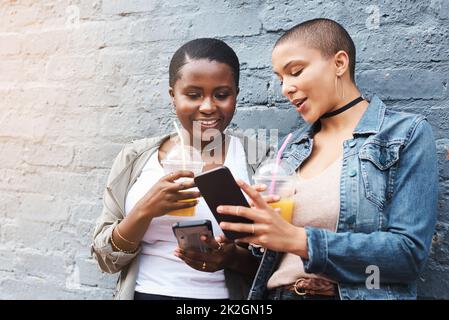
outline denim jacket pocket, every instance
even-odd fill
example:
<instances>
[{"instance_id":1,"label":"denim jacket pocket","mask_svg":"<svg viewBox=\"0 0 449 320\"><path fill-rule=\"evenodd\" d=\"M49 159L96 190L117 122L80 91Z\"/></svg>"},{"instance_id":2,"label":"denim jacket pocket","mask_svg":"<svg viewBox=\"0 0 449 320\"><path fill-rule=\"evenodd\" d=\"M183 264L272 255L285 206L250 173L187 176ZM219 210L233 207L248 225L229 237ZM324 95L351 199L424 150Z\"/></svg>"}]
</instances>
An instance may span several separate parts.
<instances>
[{"instance_id":1,"label":"denim jacket pocket","mask_svg":"<svg viewBox=\"0 0 449 320\"><path fill-rule=\"evenodd\" d=\"M359 152L359 157L361 164L361 169L366 198L379 207L379 209L383 209L385 205L391 198L393 191L396 166L395 164L399 161L400 155L400 150L403 144L402 142L394 142L372 141L362 146Z\"/></svg>"}]
</instances>

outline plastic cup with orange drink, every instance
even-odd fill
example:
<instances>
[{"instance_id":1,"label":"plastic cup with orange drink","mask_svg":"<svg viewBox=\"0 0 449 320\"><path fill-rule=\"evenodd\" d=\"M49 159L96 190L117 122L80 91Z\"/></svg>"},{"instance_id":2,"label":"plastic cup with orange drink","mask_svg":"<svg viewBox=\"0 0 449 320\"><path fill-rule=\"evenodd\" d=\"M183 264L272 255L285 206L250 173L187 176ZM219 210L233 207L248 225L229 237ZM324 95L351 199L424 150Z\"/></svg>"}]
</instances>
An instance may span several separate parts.
<instances>
[{"instance_id":1,"label":"plastic cup with orange drink","mask_svg":"<svg viewBox=\"0 0 449 320\"><path fill-rule=\"evenodd\" d=\"M269 160L261 165L254 176L254 180L256 184L263 184L267 186L265 191L260 192L263 196L268 195L276 195L280 196L280 201L269 203L272 208L280 209L280 214L285 221L291 223L294 209L294 197L296 186L294 175L294 169L286 163L282 162L278 163L274 160Z\"/></svg>"},{"instance_id":2,"label":"plastic cup with orange drink","mask_svg":"<svg viewBox=\"0 0 449 320\"><path fill-rule=\"evenodd\" d=\"M201 155L197 150L190 146L185 146L177 145L168 153L164 160L161 161L165 174L169 174L176 171L183 170L192 171L195 175L201 173L204 163L202 160ZM167 215L174 216L194 216L195 212L196 206L187 208L170 211ZM190 181L194 180L191 178L181 178L175 181L177 182ZM186 199L184 200L179 200L179 202L193 202L198 199ZM199 191L196 187L178 192L195 191Z\"/></svg>"}]
</instances>

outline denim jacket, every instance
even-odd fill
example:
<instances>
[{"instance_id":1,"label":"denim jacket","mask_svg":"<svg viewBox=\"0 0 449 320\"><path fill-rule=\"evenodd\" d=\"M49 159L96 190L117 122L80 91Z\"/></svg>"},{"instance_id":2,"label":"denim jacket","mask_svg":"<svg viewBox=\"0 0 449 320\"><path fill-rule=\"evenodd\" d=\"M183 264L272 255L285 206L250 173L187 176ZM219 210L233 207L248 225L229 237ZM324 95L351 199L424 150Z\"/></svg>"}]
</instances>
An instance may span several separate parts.
<instances>
[{"instance_id":1,"label":"denim jacket","mask_svg":"<svg viewBox=\"0 0 449 320\"><path fill-rule=\"evenodd\" d=\"M387 108L379 98L374 97L353 133L353 139L344 141L340 186L340 209L336 232L306 226L309 259L302 259L307 273L322 274L337 281L341 299L417 299L417 279L425 264L429 252L436 221L438 189L436 148L430 125L423 116L393 111ZM296 131L282 158L297 169L313 150L313 136L320 124L316 123ZM249 295L249 299L265 299L267 294L266 283L278 266L282 254L267 249L264 253ZM379 281L377 286L375 280L377 274Z\"/></svg>"}]
</instances>

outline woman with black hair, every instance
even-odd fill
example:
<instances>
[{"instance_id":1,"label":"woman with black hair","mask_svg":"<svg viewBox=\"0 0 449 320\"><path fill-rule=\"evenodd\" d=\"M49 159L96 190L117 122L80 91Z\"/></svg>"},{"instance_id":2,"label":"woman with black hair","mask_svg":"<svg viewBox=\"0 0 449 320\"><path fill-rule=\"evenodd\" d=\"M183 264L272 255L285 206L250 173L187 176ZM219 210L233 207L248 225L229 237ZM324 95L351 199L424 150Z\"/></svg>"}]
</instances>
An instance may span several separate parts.
<instances>
[{"instance_id":1,"label":"woman with black hair","mask_svg":"<svg viewBox=\"0 0 449 320\"><path fill-rule=\"evenodd\" d=\"M180 178L193 178L193 172L183 170L165 176L161 162L178 143L176 135L166 135L137 141L125 146L115 160L111 170L104 195L103 211L97 222L92 247L92 252L102 270L109 273L121 272L115 295L116 299L142 299L146 300L177 299L241 299L247 296L250 284L257 267L257 261L246 247L227 242L218 243L213 239L206 240L213 250L197 262L180 255L171 227L176 220L211 219L215 236L221 236L222 232L209 209L198 192L184 191L194 186L192 182L176 182ZM169 70L169 91L177 117L183 128L185 143L195 146L195 138L202 152L211 142L216 146L219 140L218 156L208 157L209 153L201 152L206 163L203 171L225 164L236 177L249 183L259 162L249 164L247 152L248 140L231 132L224 133L236 110L236 100L239 89L239 61L234 51L225 42L215 39L203 38L188 42L177 50L171 60ZM178 217L166 215L171 211L197 205L194 217ZM189 202L183 201L187 199L197 199ZM259 155L269 151L264 149Z\"/></svg>"}]
</instances>

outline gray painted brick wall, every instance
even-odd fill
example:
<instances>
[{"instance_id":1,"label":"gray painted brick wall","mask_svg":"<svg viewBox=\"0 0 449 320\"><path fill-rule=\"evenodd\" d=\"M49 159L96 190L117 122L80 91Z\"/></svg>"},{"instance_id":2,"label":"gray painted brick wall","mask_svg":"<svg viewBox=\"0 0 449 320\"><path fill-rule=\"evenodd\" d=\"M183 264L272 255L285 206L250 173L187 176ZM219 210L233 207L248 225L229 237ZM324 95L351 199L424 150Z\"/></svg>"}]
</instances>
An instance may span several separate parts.
<instances>
[{"instance_id":1,"label":"gray painted brick wall","mask_svg":"<svg viewBox=\"0 0 449 320\"><path fill-rule=\"evenodd\" d=\"M112 160L125 142L171 130L172 117L167 90L167 69L169 60L175 49L188 40L202 36L222 38L236 50L242 62L241 92L236 117L232 125L243 128L279 128L282 136L300 125L301 121L281 95L278 82L271 73L270 50L280 33L298 22L317 17L329 17L341 22L354 38L358 51L357 81L366 96L377 94L395 109L425 114L432 125L437 143L440 171L440 192L438 224L428 265L420 280L419 295L423 298L449 298L449 108L448 104L449 58L449 0L305 1L220 0L216 1L196 0L48 0L44 1L18 0L0 2L0 299L110 299L117 275L102 274L90 257L89 247L95 219L100 214L102 192Z\"/></svg>"}]
</instances>

